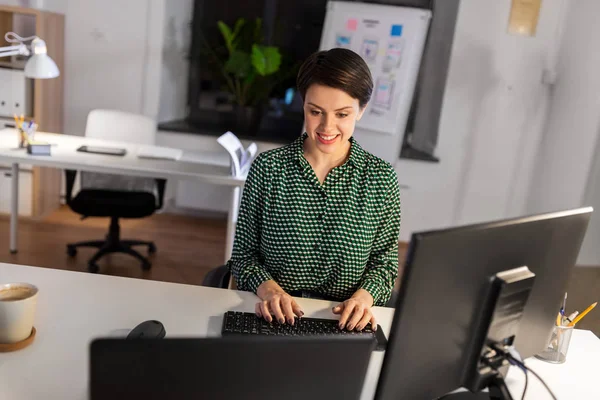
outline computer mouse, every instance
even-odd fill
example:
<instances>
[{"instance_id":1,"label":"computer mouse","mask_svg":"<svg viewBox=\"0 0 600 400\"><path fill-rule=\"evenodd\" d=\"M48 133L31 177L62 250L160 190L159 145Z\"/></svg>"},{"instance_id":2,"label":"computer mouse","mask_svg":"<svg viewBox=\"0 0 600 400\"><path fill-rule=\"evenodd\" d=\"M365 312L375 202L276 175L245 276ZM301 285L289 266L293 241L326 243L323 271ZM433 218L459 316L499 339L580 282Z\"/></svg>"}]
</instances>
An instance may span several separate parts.
<instances>
[{"instance_id":1,"label":"computer mouse","mask_svg":"<svg viewBox=\"0 0 600 400\"><path fill-rule=\"evenodd\" d=\"M127 339L160 339L165 338L166 332L162 323L158 321L154 320L150 320L142 322L138 325L128 334Z\"/></svg>"}]
</instances>

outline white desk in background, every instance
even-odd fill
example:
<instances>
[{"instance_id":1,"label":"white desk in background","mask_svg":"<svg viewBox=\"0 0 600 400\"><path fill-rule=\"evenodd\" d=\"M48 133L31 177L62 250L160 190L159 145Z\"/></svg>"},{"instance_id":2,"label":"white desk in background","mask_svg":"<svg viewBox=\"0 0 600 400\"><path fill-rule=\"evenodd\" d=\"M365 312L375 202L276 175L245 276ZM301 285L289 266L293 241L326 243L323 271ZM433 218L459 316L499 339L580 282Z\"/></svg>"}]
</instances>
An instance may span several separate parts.
<instances>
[{"instance_id":1,"label":"white desk in background","mask_svg":"<svg viewBox=\"0 0 600 400\"><path fill-rule=\"evenodd\" d=\"M0 399L20 400L25 399L86 399L88 395L89 344L94 337L118 335L146 320L156 319L164 324L168 338L220 336L223 313L230 310L253 312L257 298L253 293L195 286L6 264L0 264L0 283L17 282L30 282L39 288L35 325L37 332L34 342L28 347L19 351L0 355ZM598 365L600 358L600 341L592 332L575 330L566 363L558 365L545 363L533 358L526 360L526 364L542 376L560 400L600 399L600 387L597 383ZM361 396L362 400L372 400L385 352L373 352ZM309 299L296 299L302 307L307 317L332 318L331 307L336 303ZM524 383L523 373L512 366L506 380L513 397L520 399ZM388 337L394 309L374 306L373 313ZM526 399L541 400L550 398L537 380L531 375Z\"/></svg>"},{"instance_id":2,"label":"white desk in background","mask_svg":"<svg viewBox=\"0 0 600 400\"><path fill-rule=\"evenodd\" d=\"M184 153L180 160L145 159L137 157L137 151L140 145L68 135L37 132L35 136L36 141L41 141L53 144L50 156L29 155L25 149L16 149L18 133L15 129L0 130L0 162L12 164L10 239L10 251L15 253L17 249L19 164L25 164L44 167L108 173L178 180L187 180L228 186L232 188L228 217L225 261L230 258L239 203L240 190L246 179L231 177L229 157L226 153ZM83 145L122 148L128 150L125 156L115 156L77 152L76 149Z\"/></svg>"}]
</instances>

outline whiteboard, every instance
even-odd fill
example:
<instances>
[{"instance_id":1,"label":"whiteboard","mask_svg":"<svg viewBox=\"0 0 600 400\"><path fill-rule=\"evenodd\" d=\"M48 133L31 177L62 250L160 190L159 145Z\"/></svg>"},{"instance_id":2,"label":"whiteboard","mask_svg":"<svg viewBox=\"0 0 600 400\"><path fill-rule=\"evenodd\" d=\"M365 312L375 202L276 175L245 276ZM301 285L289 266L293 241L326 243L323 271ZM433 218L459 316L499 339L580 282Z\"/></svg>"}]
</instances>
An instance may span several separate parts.
<instances>
[{"instance_id":1,"label":"whiteboard","mask_svg":"<svg viewBox=\"0 0 600 400\"><path fill-rule=\"evenodd\" d=\"M340 47L347 48L356 52L367 62L372 75L374 86L372 96L363 116L356 126L358 128L393 135L404 134L414 92L421 60L431 17L431 10L352 2L328 1L325 22L321 38L320 51Z\"/></svg>"}]
</instances>

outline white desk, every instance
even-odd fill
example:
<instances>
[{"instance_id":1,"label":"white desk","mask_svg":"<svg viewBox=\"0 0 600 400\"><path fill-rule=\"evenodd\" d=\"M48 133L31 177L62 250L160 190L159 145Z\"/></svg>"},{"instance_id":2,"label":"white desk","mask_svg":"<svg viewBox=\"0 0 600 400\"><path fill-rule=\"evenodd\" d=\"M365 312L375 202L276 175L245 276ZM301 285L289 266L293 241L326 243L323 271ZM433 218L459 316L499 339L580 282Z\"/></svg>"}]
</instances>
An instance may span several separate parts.
<instances>
[{"instance_id":1,"label":"white desk","mask_svg":"<svg viewBox=\"0 0 600 400\"><path fill-rule=\"evenodd\" d=\"M18 163L47 167L109 173L178 180L188 180L230 186L232 190L228 219L225 261L229 259L233 243L235 222L239 203L240 187L245 183L245 178L236 178L231 176L228 156L224 153L184 153L180 161L148 159L137 158L138 145L62 134L36 133L35 139L53 144L50 156L36 156L27 154L26 149L16 149L18 133L15 129L0 130L0 162L12 163L10 242L10 251L15 253L17 249L18 207ZM76 152L76 149L83 145L90 145L123 148L127 150L127 154L122 157Z\"/></svg>"},{"instance_id":2,"label":"white desk","mask_svg":"<svg viewBox=\"0 0 600 400\"><path fill-rule=\"evenodd\" d=\"M119 334L145 320L158 319L165 325L168 337L196 337L219 336L223 315L227 310L253 311L257 299L252 293L134 279L5 264L0 264L0 283L23 281L37 285L40 289L35 325L38 332L34 342L30 347L14 353L0 354L0 399L85 399L87 395L88 363L88 346L92 338ZM543 376L560 399L600 399L600 389L595 379L598 371L597 362L600 358L600 341L590 331L574 331L567 363L560 365L547 364L531 358L525 362ZM364 400L373 398L384 352L373 352L362 394ZM308 317L330 318L333 303L319 300L297 299ZM513 395L519 400L524 381L520 370L510 370L507 381ZM373 312L388 336L394 309L375 307ZM543 400L549 398L535 378L530 377L527 400Z\"/></svg>"}]
</instances>

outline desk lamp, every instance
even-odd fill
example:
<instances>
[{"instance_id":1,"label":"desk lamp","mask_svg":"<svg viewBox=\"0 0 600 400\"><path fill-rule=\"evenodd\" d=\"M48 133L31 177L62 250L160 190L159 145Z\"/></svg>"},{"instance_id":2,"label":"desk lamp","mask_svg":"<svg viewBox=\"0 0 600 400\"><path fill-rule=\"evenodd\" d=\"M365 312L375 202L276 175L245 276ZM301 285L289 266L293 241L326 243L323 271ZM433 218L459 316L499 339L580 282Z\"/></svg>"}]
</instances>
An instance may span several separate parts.
<instances>
[{"instance_id":1,"label":"desk lamp","mask_svg":"<svg viewBox=\"0 0 600 400\"><path fill-rule=\"evenodd\" d=\"M55 78L59 76L60 72L56 64L47 54L47 49L45 41L36 36L23 38L13 32L9 32L5 34L5 40L10 43L15 43L15 45L3 47L0 47L0 57L18 55L31 56L26 63L24 71L25 76L29 78L40 79L44 79ZM30 50L24 42L31 41Z\"/></svg>"}]
</instances>

